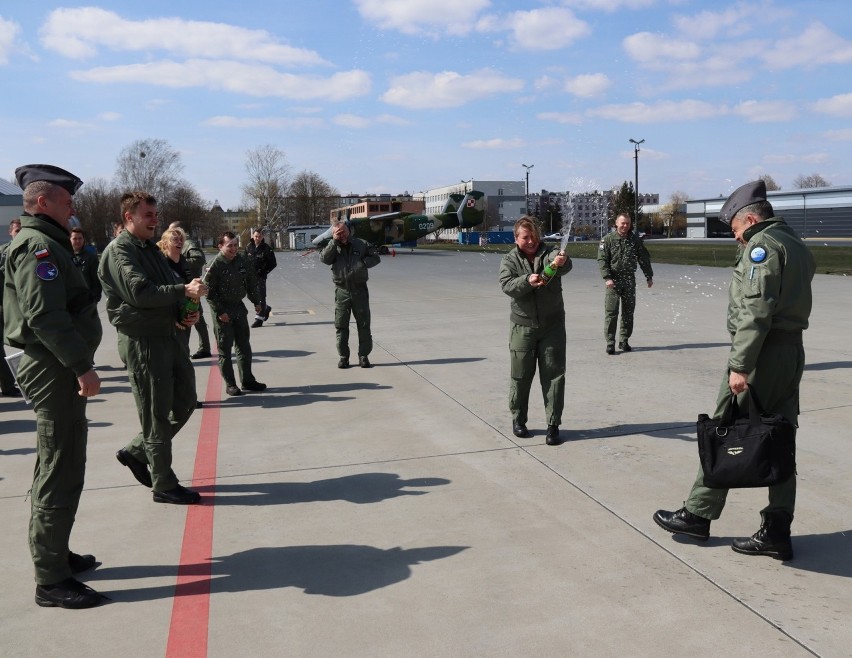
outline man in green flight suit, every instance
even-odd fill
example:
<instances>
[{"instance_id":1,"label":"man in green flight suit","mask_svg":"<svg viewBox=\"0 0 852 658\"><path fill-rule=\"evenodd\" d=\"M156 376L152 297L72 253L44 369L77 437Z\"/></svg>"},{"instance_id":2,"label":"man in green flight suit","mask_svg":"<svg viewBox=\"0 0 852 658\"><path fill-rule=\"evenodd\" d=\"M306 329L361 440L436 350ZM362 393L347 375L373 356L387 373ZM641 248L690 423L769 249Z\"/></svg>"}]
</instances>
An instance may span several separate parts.
<instances>
[{"instance_id":1,"label":"man in green flight suit","mask_svg":"<svg viewBox=\"0 0 852 658\"><path fill-rule=\"evenodd\" d=\"M748 416L748 402L743 399L748 388L754 389L766 414L780 414L796 425L799 411L799 388L805 360L801 333L808 327L812 303L811 284L815 270L814 258L804 243L782 219L775 218L772 206L767 200L765 182L758 180L742 186L733 192L721 209L720 220L729 224L740 246L729 290L727 326L732 341L725 374L718 394L715 417L719 418L731 394L737 394L741 414ZM768 488L768 505L761 511L762 525L752 537L733 539L732 550L746 555L766 555L784 561L793 557L790 529L794 514L796 491L795 472L788 480ZM701 466L685 506L676 511L658 510L653 517L656 523L669 532L708 540L711 521L719 518L726 502L727 489L712 489L704 485Z\"/></svg>"},{"instance_id":2,"label":"man in green flight suit","mask_svg":"<svg viewBox=\"0 0 852 658\"><path fill-rule=\"evenodd\" d=\"M247 318L247 311L243 299L247 296L254 305L257 313L262 312L255 268L243 254L238 253L238 239L234 233L227 231L217 239L220 252L212 262L207 275L209 290L208 299L214 320L214 332L217 342L219 367L226 386L226 393L231 396L242 395L242 391L263 391L268 387L255 379L251 369L252 350L250 343L250 330ZM237 387L231 356L231 349L235 347L236 359L243 390Z\"/></svg>"},{"instance_id":3,"label":"man in green flight suit","mask_svg":"<svg viewBox=\"0 0 852 658\"><path fill-rule=\"evenodd\" d=\"M118 333L118 349L128 373L141 425L141 432L115 454L118 461L129 469L139 483L152 488L153 502L175 504L196 504L201 500L198 492L183 487L172 469L172 441L196 408L197 399L194 368L189 358L188 346L178 327L180 309L189 297L196 299L207 294L207 286L197 278L186 284L176 284L172 271L152 238L159 227L156 199L145 191L124 193L121 199L121 209L126 229L107 245L101 257L99 273L106 299L108 317ZM197 310L187 314L181 322L188 331L198 318Z\"/></svg>"},{"instance_id":4,"label":"man in green flight suit","mask_svg":"<svg viewBox=\"0 0 852 658\"><path fill-rule=\"evenodd\" d=\"M97 271L98 269L98 258L97 254L86 250L85 245L85 238L82 228L78 227L73 227L70 233L70 240L73 251L72 262L80 269L89 288L91 296L96 303L99 302L102 296L102 290Z\"/></svg>"},{"instance_id":5,"label":"man in green flight suit","mask_svg":"<svg viewBox=\"0 0 852 658\"><path fill-rule=\"evenodd\" d=\"M96 606L105 598L72 576L98 565L93 555L78 555L69 550L69 541L84 484L87 441L86 402L100 391L100 379L92 367L93 356L101 340L102 330L95 303L79 269L73 265L68 223L73 213L72 196L83 183L75 175L52 165L27 165L16 169L16 179L23 192L24 213L20 229L7 251L4 303L5 341L12 347L24 351L17 368L17 379L24 393L32 403L37 419L37 456L31 492L30 549L35 569L35 602L41 607L87 608Z\"/></svg>"},{"instance_id":6,"label":"man in green flight suit","mask_svg":"<svg viewBox=\"0 0 852 658\"><path fill-rule=\"evenodd\" d=\"M555 446L560 444L559 427L564 404L566 357L565 314L561 278L573 268L572 260L556 245L547 245L541 239L540 227L532 217L525 215L515 222L514 229L516 248L508 252L501 261L499 278L503 292L510 297L510 378L509 405L512 416L514 435L522 439L530 436L527 428L529 395L537 364L547 417L546 444Z\"/></svg>"},{"instance_id":7,"label":"man in green flight suit","mask_svg":"<svg viewBox=\"0 0 852 658\"><path fill-rule=\"evenodd\" d=\"M358 335L358 348L359 364L363 369L372 367L368 357L372 350L371 320L367 282L369 277L368 270L381 262L376 247L359 238L350 235L350 230L345 221L338 221L332 232L333 239L323 249L320 255L321 262L331 266L333 281L335 285L335 322L337 350L339 355L338 368L344 369L349 367L350 350L349 345L349 326L350 316L354 314Z\"/></svg>"},{"instance_id":8,"label":"man in green flight suit","mask_svg":"<svg viewBox=\"0 0 852 658\"><path fill-rule=\"evenodd\" d=\"M600 271L606 286L604 328L607 354L615 354L615 343L619 306L621 304L621 323L619 348L626 353L632 350L628 340L632 334L636 297L636 285L635 274L638 263L646 277L648 288L653 286L653 274L649 254L641 239L631 229L631 218L624 212L616 217L615 229L600 240L597 259Z\"/></svg>"}]
</instances>

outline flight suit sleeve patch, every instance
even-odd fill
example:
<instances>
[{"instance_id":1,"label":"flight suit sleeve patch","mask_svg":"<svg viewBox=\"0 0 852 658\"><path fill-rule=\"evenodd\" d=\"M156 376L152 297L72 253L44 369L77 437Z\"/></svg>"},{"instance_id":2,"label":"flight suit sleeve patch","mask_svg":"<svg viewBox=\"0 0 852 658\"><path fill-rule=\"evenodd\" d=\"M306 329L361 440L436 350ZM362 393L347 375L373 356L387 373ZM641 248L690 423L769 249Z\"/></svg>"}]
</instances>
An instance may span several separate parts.
<instances>
[{"instance_id":1,"label":"flight suit sleeve patch","mask_svg":"<svg viewBox=\"0 0 852 658\"><path fill-rule=\"evenodd\" d=\"M52 262L46 261L42 261L37 264L36 269L36 274L40 280L49 281L56 279L59 274L58 268Z\"/></svg>"},{"instance_id":2,"label":"flight suit sleeve patch","mask_svg":"<svg viewBox=\"0 0 852 658\"><path fill-rule=\"evenodd\" d=\"M761 263L765 261L767 257L767 253L765 249L761 246L757 246L752 248L749 254L750 261L757 264Z\"/></svg>"}]
</instances>

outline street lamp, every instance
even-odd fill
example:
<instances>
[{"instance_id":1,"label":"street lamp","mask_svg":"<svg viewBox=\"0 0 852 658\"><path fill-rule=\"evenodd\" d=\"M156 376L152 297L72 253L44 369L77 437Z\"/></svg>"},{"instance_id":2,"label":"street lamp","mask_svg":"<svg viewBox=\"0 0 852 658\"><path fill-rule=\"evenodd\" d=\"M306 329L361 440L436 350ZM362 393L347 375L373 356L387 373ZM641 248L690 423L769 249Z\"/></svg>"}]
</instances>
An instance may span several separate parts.
<instances>
[{"instance_id":1,"label":"street lamp","mask_svg":"<svg viewBox=\"0 0 852 658\"><path fill-rule=\"evenodd\" d=\"M636 235L638 239L639 236L638 214L639 208L638 170L638 163L639 145L644 143L644 139L637 141L632 138L628 141L634 144L635 174L634 199L634 216Z\"/></svg>"},{"instance_id":2,"label":"street lamp","mask_svg":"<svg viewBox=\"0 0 852 658\"><path fill-rule=\"evenodd\" d=\"M531 165L521 164L526 170L526 182L525 205L525 214L529 215L529 170L535 166Z\"/></svg>"}]
</instances>

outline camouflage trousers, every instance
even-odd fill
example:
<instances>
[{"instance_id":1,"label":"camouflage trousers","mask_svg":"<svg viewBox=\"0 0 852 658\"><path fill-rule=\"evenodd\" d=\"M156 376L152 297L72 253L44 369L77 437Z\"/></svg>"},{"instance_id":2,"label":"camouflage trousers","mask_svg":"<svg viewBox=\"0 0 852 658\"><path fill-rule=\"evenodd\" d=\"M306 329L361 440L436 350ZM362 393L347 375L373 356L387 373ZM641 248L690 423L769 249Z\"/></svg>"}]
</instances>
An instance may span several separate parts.
<instances>
[{"instance_id":1,"label":"camouflage trousers","mask_svg":"<svg viewBox=\"0 0 852 658\"><path fill-rule=\"evenodd\" d=\"M605 296L604 331L607 345L614 345L616 341L616 332L619 310L621 306L621 326L619 336L619 342L626 342L633 333L633 321L636 299L636 286L635 275L614 279L615 287L606 289Z\"/></svg>"},{"instance_id":2,"label":"camouflage trousers","mask_svg":"<svg viewBox=\"0 0 852 658\"><path fill-rule=\"evenodd\" d=\"M513 421L526 424L528 417L528 400L537 365L548 425L560 425L564 405L566 354L566 335L564 319L544 328L535 328L512 324L510 331L510 373L509 406Z\"/></svg>"}]
</instances>

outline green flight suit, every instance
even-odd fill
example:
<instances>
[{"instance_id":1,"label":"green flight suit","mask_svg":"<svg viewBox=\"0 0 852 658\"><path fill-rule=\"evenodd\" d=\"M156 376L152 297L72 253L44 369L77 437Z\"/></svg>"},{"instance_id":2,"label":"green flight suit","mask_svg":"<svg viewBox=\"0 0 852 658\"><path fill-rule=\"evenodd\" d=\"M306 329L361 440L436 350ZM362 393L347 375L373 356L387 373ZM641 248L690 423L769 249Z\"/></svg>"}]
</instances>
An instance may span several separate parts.
<instances>
[{"instance_id":1,"label":"green flight suit","mask_svg":"<svg viewBox=\"0 0 852 658\"><path fill-rule=\"evenodd\" d=\"M72 261L81 271L88 287L92 298L96 303L99 302L102 296L102 290L98 274L98 254L88 251L84 248L81 252L72 255Z\"/></svg>"},{"instance_id":2,"label":"green flight suit","mask_svg":"<svg viewBox=\"0 0 852 658\"><path fill-rule=\"evenodd\" d=\"M358 357L366 357L371 353L373 345L371 333L371 318L367 283L368 279L368 269L380 264L380 257L375 246L351 235L346 245L332 239L322 250L320 258L323 263L331 266L333 279L335 286L335 322L337 351L340 357L348 358L350 354L349 341L349 327L350 317L354 315L358 336Z\"/></svg>"},{"instance_id":3,"label":"green flight suit","mask_svg":"<svg viewBox=\"0 0 852 658\"><path fill-rule=\"evenodd\" d=\"M242 253L238 253L230 262L220 252L211 263L207 276L208 294L207 298L213 315L214 331L218 349L218 364L226 385L235 387L236 383L231 354L233 348L242 386L256 382L251 370L252 351L250 343L250 329L247 318L247 310L243 300L246 296L255 306L260 303L255 269ZM230 319L227 323L220 320L222 314L227 314Z\"/></svg>"},{"instance_id":4,"label":"green flight suit","mask_svg":"<svg viewBox=\"0 0 852 658\"><path fill-rule=\"evenodd\" d=\"M202 248L193 240L188 237L185 240L182 255L185 257L187 266L186 273L189 282L194 279L203 277L204 273L204 266L206 263L206 256ZM204 316L203 303L199 304L199 318L197 322L194 326L199 338L199 351L211 352L210 345L209 330Z\"/></svg>"},{"instance_id":5,"label":"green flight suit","mask_svg":"<svg viewBox=\"0 0 852 658\"><path fill-rule=\"evenodd\" d=\"M728 378L731 371L748 374L748 385L756 391L766 413L778 413L797 424L799 409L799 388L805 361L801 332L807 328L812 305L811 283L815 270L815 263L812 255L804 243L784 221L774 218L759 222L745 231L746 246L739 251L729 290L727 325L732 341L727 367L718 395L715 416L719 417L730 393ZM704 487L701 467L685 506L691 513L712 520L720 517L729 490ZM786 481L768 488L769 503L764 512L782 511L794 515L796 491L796 474ZM744 415L749 411L744 392L737 400Z\"/></svg>"},{"instance_id":6,"label":"green flight suit","mask_svg":"<svg viewBox=\"0 0 852 658\"><path fill-rule=\"evenodd\" d=\"M177 282L164 256L154 242L137 238L125 229L106 247L101 257L99 273L106 299L106 307L110 322L117 329L119 354L126 366L141 425L141 431L124 447L134 458L150 467L153 491L170 491L179 484L172 467L172 440L195 410L197 396L194 370L183 333L176 327L180 307L185 299L185 284Z\"/></svg>"},{"instance_id":7,"label":"green flight suit","mask_svg":"<svg viewBox=\"0 0 852 658\"><path fill-rule=\"evenodd\" d=\"M565 313L561 277L572 269L572 260L568 259L546 286L533 288L528 279L532 273L541 274L543 268L555 258L559 251L559 245L547 245L541 242L532 262L516 247L504 256L501 262L499 278L503 292L510 297L510 373L509 406L513 421L524 424L528 421L528 400L533 378L538 367L548 425L560 425L564 405L566 353Z\"/></svg>"},{"instance_id":8,"label":"green flight suit","mask_svg":"<svg viewBox=\"0 0 852 658\"><path fill-rule=\"evenodd\" d=\"M619 343L627 342L632 334L636 299L636 285L635 274L638 264L648 280L653 278L650 256L642 240L632 231L623 238L615 230L602 238L599 245L597 259L601 275L604 280L612 279L615 284L613 288L607 288L605 294L604 330L607 346L615 346L619 306L621 306L621 326L619 334Z\"/></svg>"},{"instance_id":9,"label":"green flight suit","mask_svg":"<svg viewBox=\"0 0 852 658\"><path fill-rule=\"evenodd\" d=\"M5 340L0 340L0 391L4 394L12 393L16 386L15 379L8 364L5 360L6 354L4 344ZM6 253L11 241L0 246L0 331L2 331L3 323L2 297L5 286L5 269Z\"/></svg>"},{"instance_id":10,"label":"green flight suit","mask_svg":"<svg viewBox=\"0 0 852 658\"><path fill-rule=\"evenodd\" d=\"M37 418L37 456L31 492L31 512L29 540L37 584L49 586L72 576L68 563L69 541L84 484L87 440L86 399L80 396L77 378L91 370L94 355L103 334L96 307L81 273L72 262L68 231L48 217L24 215L20 218L23 226L7 251L4 320L6 341L12 348L25 351L18 366L18 381L24 393L31 402Z\"/></svg>"}]
</instances>

